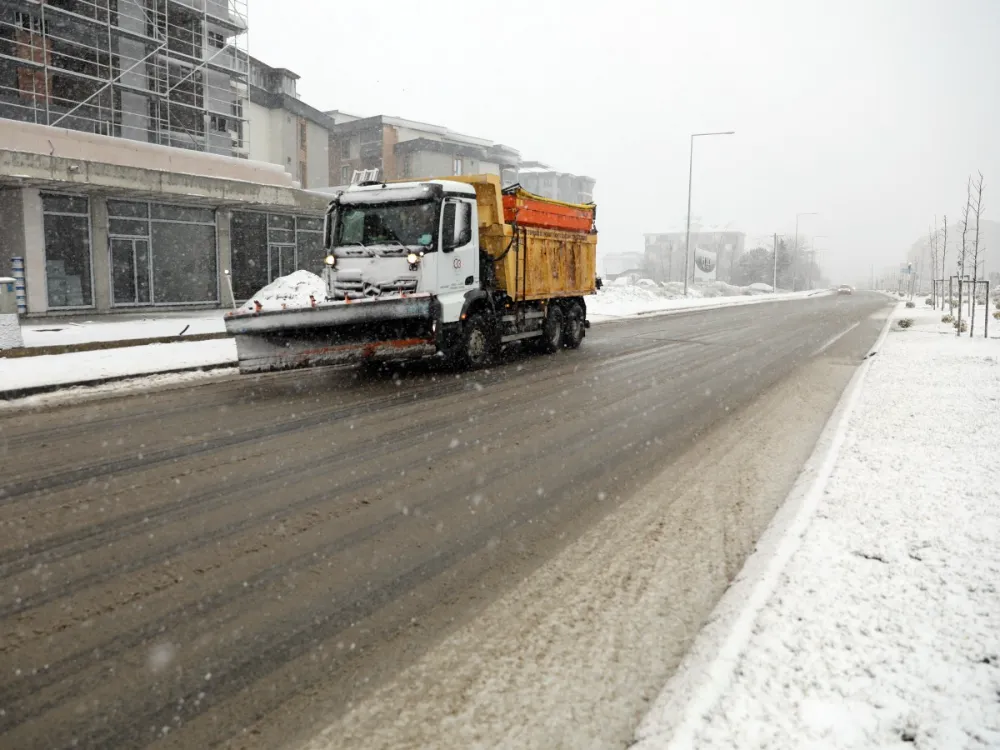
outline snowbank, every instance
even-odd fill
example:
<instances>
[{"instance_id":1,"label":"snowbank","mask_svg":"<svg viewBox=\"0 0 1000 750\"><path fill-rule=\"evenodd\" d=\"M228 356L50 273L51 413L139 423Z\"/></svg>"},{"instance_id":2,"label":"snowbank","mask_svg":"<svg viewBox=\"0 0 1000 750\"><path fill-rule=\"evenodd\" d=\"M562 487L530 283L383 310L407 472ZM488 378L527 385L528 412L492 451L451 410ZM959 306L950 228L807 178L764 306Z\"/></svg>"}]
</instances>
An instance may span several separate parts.
<instances>
[{"instance_id":1,"label":"snowbank","mask_svg":"<svg viewBox=\"0 0 1000 750\"><path fill-rule=\"evenodd\" d=\"M212 333L225 332L223 313L220 309L194 313L172 313L125 315L105 316L97 319L77 318L61 320L36 320L21 323L25 347L57 346L102 341L116 341L173 336Z\"/></svg>"},{"instance_id":2,"label":"snowbank","mask_svg":"<svg viewBox=\"0 0 1000 750\"><path fill-rule=\"evenodd\" d=\"M1000 394L1000 341L956 337L950 325L940 323L941 311L898 306L893 318L913 318L910 329L892 328L873 360L845 427L841 445L811 521L752 627L752 633L730 671L719 673L721 654L694 650L639 730L640 748L768 748L773 749L903 747L937 748L1000 747L1000 632L996 621L1000 606L1000 546L1000 508L995 497L1000 481L1000 424L994 414ZM708 679L717 699L710 707L689 701L679 714L664 711L676 707L681 685Z\"/></svg>"},{"instance_id":3,"label":"snowbank","mask_svg":"<svg viewBox=\"0 0 1000 750\"><path fill-rule=\"evenodd\" d=\"M300 270L288 275L281 277L259 290L240 308L240 312L253 312L256 308L255 303L259 303L262 310L271 310L307 307L311 307L310 295L318 302L323 302L326 294L326 284L320 276L304 270Z\"/></svg>"},{"instance_id":4,"label":"snowbank","mask_svg":"<svg viewBox=\"0 0 1000 750\"><path fill-rule=\"evenodd\" d=\"M594 296L587 298L588 317L592 322L697 308L715 307L797 299L831 293L827 290L820 291L791 292L774 294L765 293L750 287L740 287L721 282L712 282L690 287L688 297L683 297L683 283L673 282L653 288L637 285L607 285Z\"/></svg>"},{"instance_id":5,"label":"snowbank","mask_svg":"<svg viewBox=\"0 0 1000 750\"><path fill-rule=\"evenodd\" d=\"M61 354L10 358L0 358L0 393L28 388L89 382L104 379L143 375L187 368L235 364L237 360L235 341L230 338L204 341L157 344Z\"/></svg>"}]
</instances>

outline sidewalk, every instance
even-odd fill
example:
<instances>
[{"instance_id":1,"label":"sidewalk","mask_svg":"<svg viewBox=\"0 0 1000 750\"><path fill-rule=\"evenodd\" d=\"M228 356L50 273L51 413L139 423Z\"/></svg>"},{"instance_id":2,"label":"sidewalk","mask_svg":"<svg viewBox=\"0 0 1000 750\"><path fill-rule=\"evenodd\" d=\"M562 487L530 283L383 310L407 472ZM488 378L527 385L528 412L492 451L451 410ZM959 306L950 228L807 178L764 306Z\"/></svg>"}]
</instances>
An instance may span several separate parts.
<instances>
[{"instance_id":1,"label":"sidewalk","mask_svg":"<svg viewBox=\"0 0 1000 750\"><path fill-rule=\"evenodd\" d=\"M639 728L637 748L767 748L775 750L806 748L1000 748L1000 353L1000 340L957 338L951 325L940 323L942 312L899 306L892 319L911 318L914 326L903 331L894 324L874 357L839 426L839 451L833 448L827 482L814 485L799 509L783 507L681 666ZM977 312L977 337L982 335L982 307ZM1000 321L991 319L991 336L1000 331Z\"/></svg>"}]
</instances>

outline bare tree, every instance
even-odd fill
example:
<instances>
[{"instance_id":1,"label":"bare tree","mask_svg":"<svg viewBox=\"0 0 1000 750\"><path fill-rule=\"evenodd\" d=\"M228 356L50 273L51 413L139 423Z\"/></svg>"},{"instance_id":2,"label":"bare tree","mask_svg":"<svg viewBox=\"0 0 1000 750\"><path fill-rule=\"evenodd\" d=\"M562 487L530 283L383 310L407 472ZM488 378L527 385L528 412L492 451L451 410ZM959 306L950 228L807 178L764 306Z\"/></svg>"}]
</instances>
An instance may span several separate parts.
<instances>
[{"instance_id":1,"label":"bare tree","mask_svg":"<svg viewBox=\"0 0 1000 750\"><path fill-rule=\"evenodd\" d=\"M963 278L966 274L967 237L969 213L971 208L971 176L967 185L967 201L963 208L962 215L959 223L961 228L960 243L958 249L957 268L959 279Z\"/></svg>"},{"instance_id":2,"label":"bare tree","mask_svg":"<svg viewBox=\"0 0 1000 750\"><path fill-rule=\"evenodd\" d=\"M943 219L942 240L939 253L940 257L940 262L942 285L942 298L943 296L944 281L947 275L946 269L948 226L947 215L944 215ZM949 295L949 303L950 313L954 313L950 292Z\"/></svg>"},{"instance_id":3,"label":"bare tree","mask_svg":"<svg viewBox=\"0 0 1000 750\"><path fill-rule=\"evenodd\" d=\"M966 203L963 208L961 218L959 223L961 229L960 242L958 248L957 268L958 282L958 301L957 332L960 336L962 319L962 287L966 269L967 243L968 222L971 200L971 175L967 183L967 198Z\"/></svg>"},{"instance_id":4,"label":"bare tree","mask_svg":"<svg viewBox=\"0 0 1000 750\"><path fill-rule=\"evenodd\" d=\"M938 233L936 228L928 230L928 246L930 254L931 265L932 301L935 309L937 309L937 285L936 280L938 264Z\"/></svg>"},{"instance_id":5,"label":"bare tree","mask_svg":"<svg viewBox=\"0 0 1000 750\"><path fill-rule=\"evenodd\" d=\"M975 231L973 243L970 249L972 272L972 292L970 296L971 314L969 335L972 336L975 322L975 308L978 276L980 264L980 219L983 208L982 196L984 180L983 175L979 172L979 177L977 182L971 184L970 198L968 202L967 211L971 211L975 218ZM974 202L971 195L974 190L975 196Z\"/></svg>"}]
</instances>

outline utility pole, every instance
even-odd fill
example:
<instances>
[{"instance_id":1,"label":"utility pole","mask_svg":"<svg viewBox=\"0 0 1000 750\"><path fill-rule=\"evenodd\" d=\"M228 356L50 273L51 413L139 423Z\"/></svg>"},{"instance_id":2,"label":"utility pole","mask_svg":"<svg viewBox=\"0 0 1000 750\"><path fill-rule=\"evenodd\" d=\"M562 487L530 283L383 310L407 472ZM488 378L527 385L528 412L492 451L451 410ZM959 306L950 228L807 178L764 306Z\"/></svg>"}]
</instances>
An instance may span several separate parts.
<instances>
[{"instance_id":1,"label":"utility pole","mask_svg":"<svg viewBox=\"0 0 1000 750\"><path fill-rule=\"evenodd\" d=\"M773 276L772 293L776 293L777 289L777 260L778 256L777 233L775 233L773 241L774 245L773 258Z\"/></svg>"}]
</instances>

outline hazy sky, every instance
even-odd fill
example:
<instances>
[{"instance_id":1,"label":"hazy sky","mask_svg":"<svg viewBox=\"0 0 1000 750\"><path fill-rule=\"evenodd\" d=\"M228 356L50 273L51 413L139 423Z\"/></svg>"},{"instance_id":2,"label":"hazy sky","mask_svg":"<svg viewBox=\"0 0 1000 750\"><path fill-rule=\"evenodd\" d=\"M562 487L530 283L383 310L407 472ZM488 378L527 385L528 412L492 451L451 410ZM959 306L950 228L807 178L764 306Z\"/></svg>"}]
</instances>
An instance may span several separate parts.
<instances>
[{"instance_id":1,"label":"hazy sky","mask_svg":"<svg viewBox=\"0 0 1000 750\"><path fill-rule=\"evenodd\" d=\"M611 252L642 249L642 234L683 226L687 195L689 133L710 130L736 130L736 136L697 139L692 214L707 224L732 224L754 237L793 232L796 212L820 212L801 219L801 233L815 235L820 261L836 281L867 278L869 265L895 264L940 214L958 215L968 173L979 168L986 177L987 218L1000 206L1000 0L727 0L614 0L507 0L487 3L458 0L249 0L251 55L298 73L300 98L315 107L366 115L387 114L434 123L516 147L524 157L596 178L601 250Z\"/></svg>"}]
</instances>

